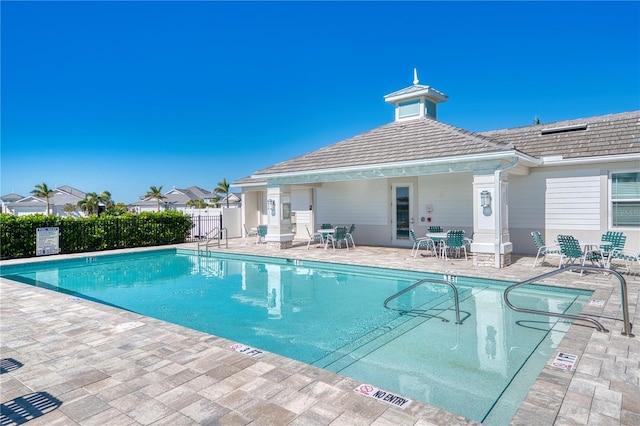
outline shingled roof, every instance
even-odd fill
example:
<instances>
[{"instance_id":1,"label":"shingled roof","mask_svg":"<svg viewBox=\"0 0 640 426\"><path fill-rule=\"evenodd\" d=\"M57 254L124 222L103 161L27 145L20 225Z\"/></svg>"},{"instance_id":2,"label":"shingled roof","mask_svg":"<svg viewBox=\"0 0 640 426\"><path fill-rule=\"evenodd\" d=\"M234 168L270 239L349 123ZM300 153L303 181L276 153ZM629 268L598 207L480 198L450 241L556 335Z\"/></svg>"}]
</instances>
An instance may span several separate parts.
<instances>
[{"instance_id":1,"label":"shingled roof","mask_svg":"<svg viewBox=\"0 0 640 426\"><path fill-rule=\"evenodd\" d=\"M471 132L440 122L428 117L393 122L339 142L282 162L258 171L251 176L239 180L233 183L240 186L257 184L270 175L293 173L331 169L346 169L365 166L373 166L460 156L516 151L534 158L551 157L569 159L635 154L640 154L640 111L628 112L478 133Z\"/></svg>"},{"instance_id":2,"label":"shingled roof","mask_svg":"<svg viewBox=\"0 0 640 426\"><path fill-rule=\"evenodd\" d=\"M640 153L640 111L606 115L509 129L484 132L481 135L497 143L512 143L517 150L534 157L561 156L565 159Z\"/></svg>"},{"instance_id":3,"label":"shingled roof","mask_svg":"<svg viewBox=\"0 0 640 426\"><path fill-rule=\"evenodd\" d=\"M257 171L254 176L326 169L331 168L341 168L394 163L424 159L479 154L513 150L513 146L505 142L494 142L486 137L451 126L427 117L417 119L393 122L345 140Z\"/></svg>"}]
</instances>

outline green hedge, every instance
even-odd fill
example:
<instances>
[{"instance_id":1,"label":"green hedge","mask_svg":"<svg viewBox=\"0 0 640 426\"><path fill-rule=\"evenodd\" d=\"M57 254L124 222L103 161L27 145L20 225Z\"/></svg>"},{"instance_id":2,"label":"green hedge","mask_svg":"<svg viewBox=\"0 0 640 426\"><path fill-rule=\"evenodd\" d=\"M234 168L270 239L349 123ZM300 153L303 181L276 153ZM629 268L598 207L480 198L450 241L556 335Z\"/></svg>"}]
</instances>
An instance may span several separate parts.
<instances>
[{"instance_id":1,"label":"green hedge","mask_svg":"<svg viewBox=\"0 0 640 426\"><path fill-rule=\"evenodd\" d=\"M77 218L46 216L41 214L18 216L0 213L0 258L7 259L36 256L36 229L42 227L60 227L60 253L92 252L102 250L181 243L186 240L193 225L189 216L177 211L167 211L165 212L146 212L139 214L126 214L119 216L110 216L106 215Z\"/></svg>"}]
</instances>

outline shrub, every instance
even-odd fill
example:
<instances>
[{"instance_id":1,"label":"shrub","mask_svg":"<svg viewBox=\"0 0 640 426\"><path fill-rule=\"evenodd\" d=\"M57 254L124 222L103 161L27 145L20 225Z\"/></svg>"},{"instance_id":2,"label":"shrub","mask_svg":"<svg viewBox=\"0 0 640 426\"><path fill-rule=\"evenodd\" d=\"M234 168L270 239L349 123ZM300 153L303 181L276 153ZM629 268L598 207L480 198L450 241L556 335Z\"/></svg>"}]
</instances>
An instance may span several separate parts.
<instances>
[{"instance_id":1,"label":"shrub","mask_svg":"<svg viewBox=\"0 0 640 426\"><path fill-rule=\"evenodd\" d=\"M7 214L0 214L0 258L5 259L36 256L36 229L42 227L60 227L60 253L87 252L112 249L171 244L184 242L193 226L190 217L180 212L172 211L164 212L148 212L137 214L128 213L118 216L103 215L77 218L67 217L47 216L40 214L21 216L15 216Z\"/></svg>"}]
</instances>

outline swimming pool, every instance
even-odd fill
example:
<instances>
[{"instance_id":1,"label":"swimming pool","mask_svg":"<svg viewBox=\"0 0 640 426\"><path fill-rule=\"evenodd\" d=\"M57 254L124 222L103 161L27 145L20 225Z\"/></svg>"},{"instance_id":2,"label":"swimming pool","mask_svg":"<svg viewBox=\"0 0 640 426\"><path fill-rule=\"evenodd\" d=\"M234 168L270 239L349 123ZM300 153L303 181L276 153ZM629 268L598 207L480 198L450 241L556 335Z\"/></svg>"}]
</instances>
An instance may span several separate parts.
<instances>
[{"instance_id":1,"label":"swimming pool","mask_svg":"<svg viewBox=\"0 0 640 426\"><path fill-rule=\"evenodd\" d=\"M389 303L390 310L381 306L387 297L428 276L442 280L442 275L262 257L233 255L197 256L191 251L172 249L126 255L104 255L3 267L1 273L6 278L99 301L199 330L318 366L412 399L422 401L486 424L508 423L537 375L554 351L568 325L555 319L514 312L503 306L502 291L510 283L463 277L449 277L459 289L463 324L456 325L450 288L440 285L424 285ZM576 313L589 298L590 292L534 286L511 294L519 305L539 309Z\"/></svg>"}]
</instances>

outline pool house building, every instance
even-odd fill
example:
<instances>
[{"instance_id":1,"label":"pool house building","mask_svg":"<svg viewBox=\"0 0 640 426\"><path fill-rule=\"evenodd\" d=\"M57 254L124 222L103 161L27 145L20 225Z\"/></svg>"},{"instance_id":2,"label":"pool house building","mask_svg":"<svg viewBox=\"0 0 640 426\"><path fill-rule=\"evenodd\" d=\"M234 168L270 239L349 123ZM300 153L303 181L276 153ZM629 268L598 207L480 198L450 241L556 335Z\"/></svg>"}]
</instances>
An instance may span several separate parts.
<instances>
[{"instance_id":1,"label":"pool house building","mask_svg":"<svg viewBox=\"0 0 640 426\"><path fill-rule=\"evenodd\" d=\"M623 231L627 236L627 247L638 250L640 246L640 111L627 112L476 133L449 125L438 120L437 108L448 99L445 94L427 85L420 84L415 73L412 85L384 96L384 100L394 106L394 121L305 154L277 163L236 181L231 185L242 190L242 220L248 228L268 224L266 239L269 248L287 249L296 238L307 238L305 225L312 231L324 223L356 225L356 243L377 246L411 247L410 228L422 237L430 226L438 225L445 229L462 229L472 241L470 250L474 265L500 268L511 264L511 253L535 254L536 250L531 238L531 231L540 231L547 241L553 241L558 234L571 234L580 239L595 239L608 230Z\"/></svg>"}]
</instances>

